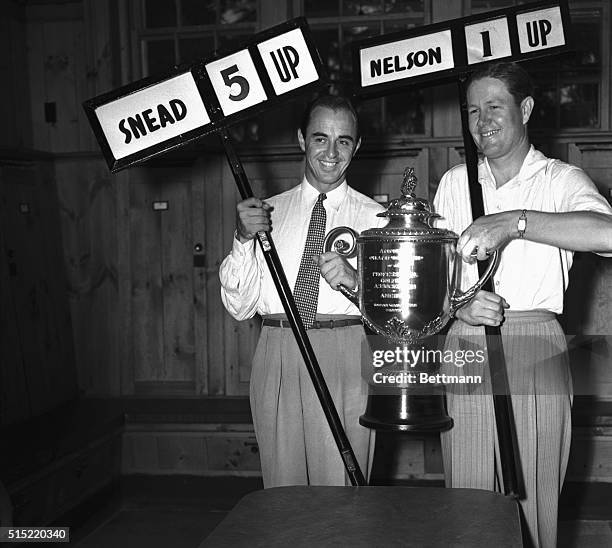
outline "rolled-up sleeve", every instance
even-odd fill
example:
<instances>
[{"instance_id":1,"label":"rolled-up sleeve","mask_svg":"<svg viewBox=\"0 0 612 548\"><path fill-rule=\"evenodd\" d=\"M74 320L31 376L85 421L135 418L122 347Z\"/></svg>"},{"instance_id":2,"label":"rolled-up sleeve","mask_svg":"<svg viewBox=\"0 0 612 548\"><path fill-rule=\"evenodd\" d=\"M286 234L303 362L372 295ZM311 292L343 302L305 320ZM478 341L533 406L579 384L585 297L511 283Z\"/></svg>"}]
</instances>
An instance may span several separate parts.
<instances>
[{"instance_id":1,"label":"rolled-up sleeve","mask_svg":"<svg viewBox=\"0 0 612 548\"><path fill-rule=\"evenodd\" d=\"M565 171L557 176L564 182L560 186L563 191L561 207L563 211L592 211L599 212L610 215L612 211L608 203L598 190L596 186L589 176L581 169L575 166L567 165Z\"/></svg>"},{"instance_id":2,"label":"rolled-up sleeve","mask_svg":"<svg viewBox=\"0 0 612 548\"><path fill-rule=\"evenodd\" d=\"M560 187L562 190L560 201L562 202L558 206L560 211L575 212L584 211L600 213L612 217L612 209L607 201L599 191L596 185L586 173L581 168L571 165L566 165L562 166L566 169L555 175L564 183ZM605 257L612 257L612 252L596 252L596 254Z\"/></svg>"},{"instance_id":3,"label":"rolled-up sleeve","mask_svg":"<svg viewBox=\"0 0 612 548\"><path fill-rule=\"evenodd\" d=\"M244 320L253 317L257 312L261 289L262 268L256 255L254 239L243 244L234 237L231 251L222 262L219 269L219 274L221 285L221 299L228 313L237 320Z\"/></svg>"}]
</instances>

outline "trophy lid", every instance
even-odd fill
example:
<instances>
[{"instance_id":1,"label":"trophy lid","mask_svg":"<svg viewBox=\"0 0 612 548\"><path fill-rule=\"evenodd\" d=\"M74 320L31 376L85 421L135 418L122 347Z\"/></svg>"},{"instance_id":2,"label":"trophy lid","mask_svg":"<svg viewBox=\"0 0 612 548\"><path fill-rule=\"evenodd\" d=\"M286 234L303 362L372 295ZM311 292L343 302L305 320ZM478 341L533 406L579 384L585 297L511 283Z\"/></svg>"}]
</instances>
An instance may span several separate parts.
<instances>
[{"instance_id":1,"label":"trophy lid","mask_svg":"<svg viewBox=\"0 0 612 548\"><path fill-rule=\"evenodd\" d=\"M369 229L362 233L360 237L371 238L395 236L410 236L425 237L429 240L433 239L446 241L450 239L456 240L458 236L452 231L433 227L432 222L441 216L433 212L428 200L416 197L414 192L417 185L417 178L414 173L414 167L407 167L404 171L401 188L402 196L390 202L386 211L380 213L376 216L390 218L386 227Z\"/></svg>"},{"instance_id":2,"label":"trophy lid","mask_svg":"<svg viewBox=\"0 0 612 548\"><path fill-rule=\"evenodd\" d=\"M408 215L418 215L424 217L438 217L436 214L432 213L430 203L426 200L421 198L417 198L414 192L417 184L417 178L414 174L414 168L408 167L404 170L403 181L401 187L402 197L391 201L386 211L377 215L383 217L390 217Z\"/></svg>"}]
</instances>

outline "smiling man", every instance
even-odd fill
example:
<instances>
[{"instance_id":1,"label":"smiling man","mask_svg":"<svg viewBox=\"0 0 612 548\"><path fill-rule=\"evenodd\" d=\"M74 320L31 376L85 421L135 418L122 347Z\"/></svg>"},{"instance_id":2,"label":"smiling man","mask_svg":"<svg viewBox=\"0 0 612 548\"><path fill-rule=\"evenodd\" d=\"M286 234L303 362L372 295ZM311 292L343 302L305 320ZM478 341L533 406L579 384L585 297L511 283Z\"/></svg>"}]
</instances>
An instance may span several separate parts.
<instances>
[{"instance_id":1,"label":"smiling man","mask_svg":"<svg viewBox=\"0 0 612 548\"><path fill-rule=\"evenodd\" d=\"M478 166L478 182L482 189L485 215L472 222L466 165L459 165L449 170L442 178L434 202L436 212L443 217L442 225L461 235L456 248L467 263L485 259L494 249L502 255L494 279L495 292L480 291L472 301L457 312L446 339L447 350L485 348L483 325L500 326L506 361L526 497L520 501L525 518L527 546L556 547L558 500L567 465L571 436L571 411L572 387L565 336L556 318L561 313L574 251L589 251L609 256L612 251L612 210L586 173L579 168L545 156L530 144L527 126L534 104L532 85L528 74L515 63L497 63L473 74L468 84L467 92L470 132L483 157ZM480 391L451 388L448 394L448 411L454 420L454 429L441 434L446 486L495 490L502 484L495 431L495 421L490 386L483 385ZM466 289L478 279L476 264L464 267L463 285Z\"/></svg>"},{"instance_id":2,"label":"smiling man","mask_svg":"<svg viewBox=\"0 0 612 548\"><path fill-rule=\"evenodd\" d=\"M369 469L371 431L359 425L358 418L365 410L367 390L361 375L361 349L366 348L365 335L359 312L343 295L321 281L319 268L315 259L321 255L322 235L337 226L350 226L359 232L385 222L375 214L385 210L382 206L347 185L346 172L360 145L357 116L351 103L343 97L323 96L309 105L297 134L299 145L305 156L304 177L299 185L285 192L267 199L251 198L237 204L237 227L231 251L220 266L221 296L226 309L237 320L249 319L256 314L263 316L262 329L252 366L250 385L251 404L265 487L288 485L346 485L343 463L313 387L259 246L253 245L256 232L270 230L311 343L349 440L364 473ZM326 271L340 275L346 267L342 258L334 253L328 253Z\"/></svg>"}]
</instances>

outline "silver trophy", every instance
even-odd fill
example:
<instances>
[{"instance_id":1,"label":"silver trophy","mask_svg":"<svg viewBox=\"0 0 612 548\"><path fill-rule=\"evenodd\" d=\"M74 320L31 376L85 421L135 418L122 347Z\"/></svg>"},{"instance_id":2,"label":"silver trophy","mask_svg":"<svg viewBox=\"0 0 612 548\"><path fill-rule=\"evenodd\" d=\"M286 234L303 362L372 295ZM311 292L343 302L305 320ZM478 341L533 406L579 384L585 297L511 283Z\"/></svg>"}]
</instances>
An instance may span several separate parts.
<instances>
[{"instance_id":1,"label":"silver trophy","mask_svg":"<svg viewBox=\"0 0 612 548\"><path fill-rule=\"evenodd\" d=\"M402 197L391 201L386 211L378 215L390 219L385 227L367 229L360 234L348 227L338 227L329 231L324 243L324 251L333 250L346 257L358 256L358 287L356 292L341 285L339 290L360 309L365 325L388 343L410 348L424 344L443 329L455 312L470 301L495 270L498 260L497 250L490 256L487 271L472 287L465 291L459 289L461 278L461 257L456 253L457 233L433 227L432 222L440 216L432 212L429 202L414 195L417 180L413 168L406 168L401 188ZM438 394L431 394L431 387L413 386L400 382L390 390L378 390L370 381L370 393L367 412L359 420L365 426L380 429L425 431L446 429L452 427L452 420L444 413L443 386ZM435 365L430 363L421 367L412 365L409 372L415 373L424 369L433 373ZM390 367L400 372L405 370L404 364L396 364Z\"/></svg>"}]
</instances>

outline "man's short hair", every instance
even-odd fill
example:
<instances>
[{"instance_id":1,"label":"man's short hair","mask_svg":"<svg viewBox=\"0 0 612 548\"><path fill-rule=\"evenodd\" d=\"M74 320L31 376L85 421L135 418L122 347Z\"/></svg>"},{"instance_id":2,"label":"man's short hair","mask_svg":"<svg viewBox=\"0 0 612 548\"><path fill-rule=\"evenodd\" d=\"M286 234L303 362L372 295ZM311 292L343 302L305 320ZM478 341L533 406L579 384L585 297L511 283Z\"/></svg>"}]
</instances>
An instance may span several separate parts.
<instances>
[{"instance_id":1,"label":"man's short hair","mask_svg":"<svg viewBox=\"0 0 612 548\"><path fill-rule=\"evenodd\" d=\"M332 95L321 95L313 100L306 106L300 126L303 137L306 138L307 129L310 122L311 116L315 108L320 107L328 108L334 111L341 110L346 110L352 115L355 121L356 131L356 141L359 141L359 125L357 113L351 101L346 96Z\"/></svg>"},{"instance_id":2,"label":"man's short hair","mask_svg":"<svg viewBox=\"0 0 612 548\"><path fill-rule=\"evenodd\" d=\"M504 82L509 92L514 98L517 104L520 105L524 98L528 96L533 96L534 92L534 84L529 74L519 65L513 62L498 62L479 69L472 73L468 80L466 90L474 82L486 77L495 78Z\"/></svg>"}]
</instances>

